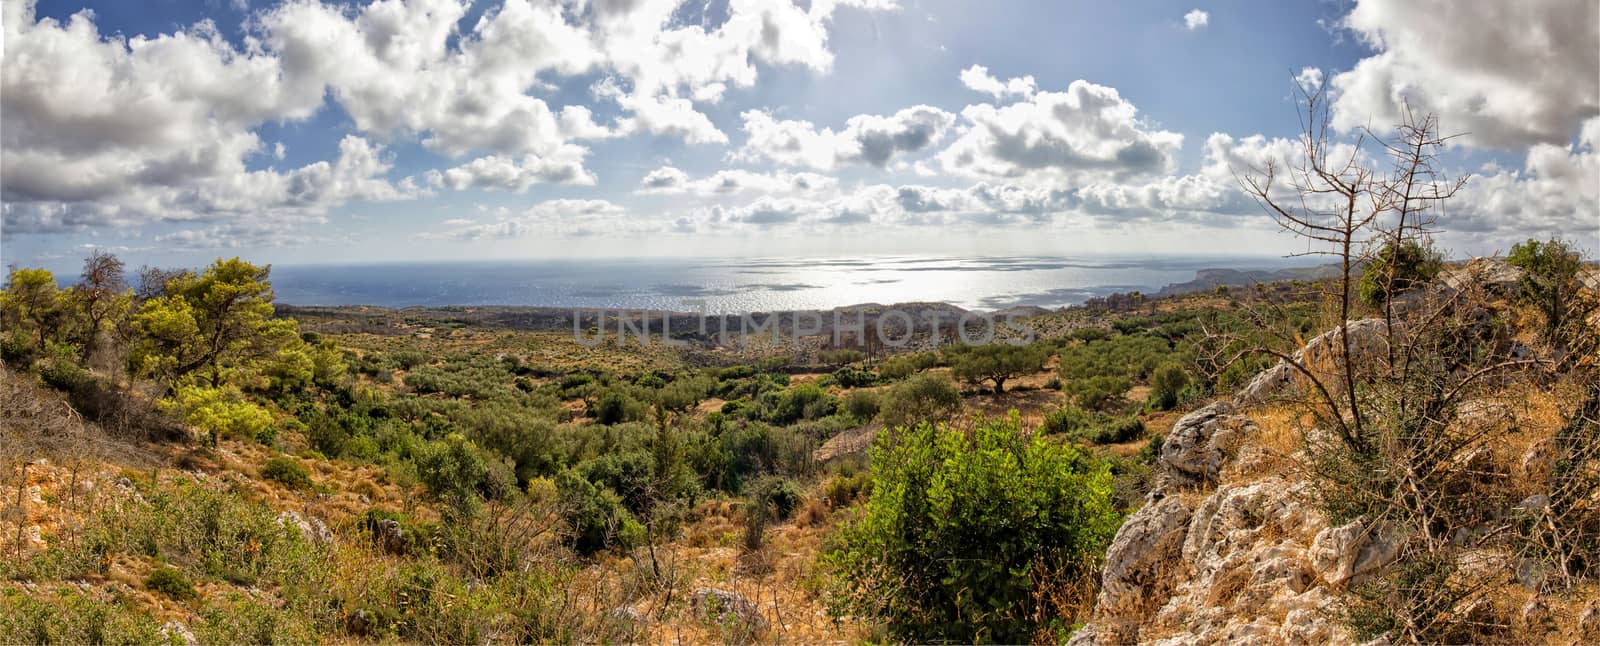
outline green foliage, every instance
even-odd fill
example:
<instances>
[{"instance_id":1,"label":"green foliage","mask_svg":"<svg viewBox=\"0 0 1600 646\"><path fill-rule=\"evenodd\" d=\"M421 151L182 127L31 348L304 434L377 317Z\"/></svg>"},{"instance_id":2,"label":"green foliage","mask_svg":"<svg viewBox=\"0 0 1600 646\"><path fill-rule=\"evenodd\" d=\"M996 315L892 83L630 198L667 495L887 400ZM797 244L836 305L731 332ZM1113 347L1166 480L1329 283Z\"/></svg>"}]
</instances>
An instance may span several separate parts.
<instances>
[{"instance_id":1,"label":"green foliage","mask_svg":"<svg viewBox=\"0 0 1600 646\"><path fill-rule=\"evenodd\" d=\"M1147 402L1150 407L1155 410L1168 410L1176 406L1180 400L1180 395L1190 382L1189 376L1182 366L1176 363L1168 362L1159 366L1152 375L1150 379L1151 390Z\"/></svg>"},{"instance_id":2,"label":"green foliage","mask_svg":"<svg viewBox=\"0 0 1600 646\"><path fill-rule=\"evenodd\" d=\"M861 351L848 348L839 348L841 349L824 350L819 353L819 360L824 364L838 366L842 366L862 361L866 357Z\"/></svg>"},{"instance_id":3,"label":"green foliage","mask_svg":"<svg viewBox=\"0 0 1600 646\"><path fill-rule=\"evenodd\" d=\"M851 474L836 474L824 483L823 495L828 504L835 508L845 507L871 494L873 483L872 475L864 470Z\"/></svg>"},{"instance_id":4,"label":"green foliage","mask_svg":"<svg viewBox=\"0 0 1600 646\"><path fill-rule=\"evenodd\" d=\"M183 600L190 600L196 597L197 593L192 583L182 572L172 567L164 566L155 569L147 576L144 582L146 588L174 599Z\"/></svg>"},{"instance_id":5,"label":"green foliage","mask_svg":"<svg viewBox=\"0 0 1600 646\"><path fill-rule=\"evenodd\" d=\"M212 439L221 437L242 438L254 438L257 434L273 425L273 416L266 410L245 398L237 388L232 386L211 387L191 385L178 387L164 404L167 411L180 417L190 424L208 433Z\"/></svg>"},{"instance_id":6,"label":"green foliage","mask_svg":"<svg viewBox=\"0 0 1600 646\"><path fill-rule=\"evenodd\" d=\"M1041 345L1014 345L999 343L979 346L957 345L946 351L955 377L973 383L992 382L996 394L1003 393L1005 381L1014 377L1041 371L1048 357Z\"/></svg>"},{"instance_id":7,"label":"green foliage","mask_svg":"<svg viewBox=\"0 0 1600 646\"><path fill-rule=\"evenodd\" d=\"M1124 395L1132 386L1127 378L1108 375L1074 379L1064 385L1063 390L1076 405L1087 410L1109 410L1121 408L1125 403Z\"/></svg>"},{"instance_id":8,"label":"green foliage","mask_svg":"<svg viewBox=\"0 0 1600 646\"><path fill-rule=\"evenodd\" d=\"M1068 382L1088 378L1112 376L1136 380L1146 379L1163 361L1182 361L1181 354L1174 351L1168 340L1147 334L1122 334L1103 341L1067 346L1060 350L1060 376Z\"/></svg>"},{"instance_id":9,"label":"green foliage","mask_svg":"<svg viewBox=\"0 0 1600 646\"><path fill-rule=\"evenodd\" d=\"M1433 280L1443 268L1443 255L1431 246L1414 240L1386 243L1366 265L1358 285L1358 294L1361 301L1374 308L1381 308L1395 296Z\"/></svg>"},{"instance_id":10,"label":"green foliage","mask_svg":"<svg viewBox=\"0 0 1600 646\"><path fill-rule=\"evenodd\" d=\"M9 276L6 290L0 293L0 324L22 337L33 338L24 347L35 352L43 350L47 339L52 337L53 331L57 333L66 311L65 303L52 273L43 269L19 268L12 271Z\"/></svg>"},{"instance_id":11,"label":"green foliage","mask_svg":"<svg viewBox=\"0 0 1600 646\"><path fill-rule=\"evenodd\" d=\"M589 413L600 424L609 425L646 419L649 413L649 406L619 390L609 390L600 395L598 399L593 400Z\"/></svg>"},{"instance_id":12,"label":"green foliage","mask_svg":"<svg viewBox=\"0 0 1600 646\"><path fill-rule=\"evenodd\" d=\"M969 432L925 423L882 434L870 452L875 481L864 516L842 527L825 561L838 581L831 612L882 618L894 639L915 642L1029 642L1039 616L1058 616L1068 608L1055 607L1036 587L1042 576L1077 578L1096 576L1098 559L1121 521L1112 504L1112 476L1106 467L1072 448L1046 441L1039 435L1023 431L1015 414L1006 420L984 420Z\"/></svg>"},{"instance_id":13,"label":"green foliage","mask_svg":"<svg viewBox=\"0 0 1600 646\"><path fill-rule=\"evenodd\" d=\"M941 421L959 412L962 405L961 395L953 381L944 374L922 373L892 386L880 399L880 421L889 426L914 424L920 421Z\"/></svg>"},{"instance_id":14,"label":"green foliage","mask_svg":"<svg viewBox=\"0 0 1600 646\"><path fill-rule=\"evenodd\" d=\"M576 471L568 470L558 474L555 481L559 503L565 524L565 530L562 535L563 542L580 555L589 556L606 549L627 549L639 543L643 537L643 529L622 504L620 498L613 492L599 488Z\"/></svg>"},{"instance_id":15,"label":"green foliage","mask_svg":"<svg viewBox=\"0 0 1600 646\"><path fill-rule=\"evenodd\" d=\"M1545 242L1530 239L1513 246L1506 262L1525 270L1519 286L1519 299L1533 306L1544 319L1543 337L1560 348L1583 332L1583 318L1598 305L1581 298L1577 278L1582 258L1572 244L1555 238Z\"/></svg>"},{"instance_id":16,"label":"green foliage","mask_svg":"<svg viewBox=\"0 0 1600 646\"><path fill-rule=\"evenodd\" d=\"M1111 336L1110 332L1103 328L1099 327L1081 327L1074 330L1067 335L1068 339L1078 340L1087 343L1091 342L1108 340Z\"/></svg>"},{"instance_id":17,"label":"green foliage","mask_svg":"<svg viewBox=\"0 0 1600 646\"><path fill-rule=\"evenodd\" d=\"M478 449L471 441L459 434L450 434L442 440L429 443L416 458L418 474L430 493L449 504L458 511L468 516L475 511L480 498L480 493L493 497L497 492L489 490L490 469Z\"/></svg>"},{"instance_id":18,"label":"green foliage","mask_svg":"<svg viewBox=\"0 0 1600 646\"><path fill-rule=\"evenodd\" d=\"M155 644L169 641L154 616L128 600L119 600L109 603L104 599L86 597L75 589L67 589L50 596L37 592L28 592L19 587L0 588L0 643L13 644Z\"/></svg>"},{"instance_id":19,"label":"green foliage","mask_svg":"<svg viewBox=\"0 0 1600 646\"><path fill-rule=\"evenodd\" d=\"M235 258L227 260L219 259L199 274L183 273L166 281L165 295L144 302L132 320L137 338L130 360L135 371L172 383L204 369L213 386L222 384L224 371L246 369L255 361L274 355L284 344L299 340L295 321L273 319L273 295L268 278L270 267L259 267Z\"/></svg>"},{"instance_id":20,"label":"green foliage","mask_svg":"<svg viewBox=\"0 0 1600 646\"><path fill-rule=\"evenodd\" d=\"M838 369L830 375L839 386L846 388L854 388L874 385L877 380L877 375L870 371L862 368L851 366L847 366Z\"/></svg>"},{"instance_id":21,"label":"green foliage","mask_svg":"<svg viewBox=\"0 0 1600 646\"><path fill-rule=\"evenodd\" d=\"M1074 406L1066 406L1049 411L1045 414L1038 432L1049 435L1076 435L1080 431L1091 426L1092 422L1090 415L1081 409Z\"/></svg>"},{"instance_id":22,"label":"green foliage","mask_svg":"<svg viewBox=\"0 0 1600 646\"><path fill-rule=\"evenodd\" d=\"M880 410L880 399L876 392L864 390L858 390L850 393L844 400L842 406L843 411L858 422L866 422L875 418Z\"/></svg>"},{"instance_id":23,"label":"green foliage","mask_svg":"<svg viewBox=\"0 0 1600 646\"><path fill-rule=\"evenodd\" d=\"M261 470L261 478L281 483L293 489L308 489L314 486L306 468L294 459L285 457L277 457L269 460L264 464Z\"/></svg>"}]
</instances>

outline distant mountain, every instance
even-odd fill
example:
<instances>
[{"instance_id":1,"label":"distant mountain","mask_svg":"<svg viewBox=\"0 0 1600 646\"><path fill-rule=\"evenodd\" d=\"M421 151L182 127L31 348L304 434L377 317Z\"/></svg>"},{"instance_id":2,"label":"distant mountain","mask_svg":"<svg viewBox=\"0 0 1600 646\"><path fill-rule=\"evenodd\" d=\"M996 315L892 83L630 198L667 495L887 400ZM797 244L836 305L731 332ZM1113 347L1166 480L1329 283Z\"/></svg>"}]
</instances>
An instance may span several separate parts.
<instances>
[{"instance_id":1,"label":"distant mountain","mask_svg":"<svg viewBox=\"0 0 1600 646\"><path fill-rule=\"evenodd\" d=\"M1339 276L1339 267L1336 263L1311 267L1300 267L1272 270L1248 270L1216 268L1197 270L1195 279L1186 282L1169 284L1156 293L1157 296L1169 296L1213 289L1219 285L1234 286L1243 286L1258 283L1293 280L1319 280Z\"/></svg>"}]
</instances>

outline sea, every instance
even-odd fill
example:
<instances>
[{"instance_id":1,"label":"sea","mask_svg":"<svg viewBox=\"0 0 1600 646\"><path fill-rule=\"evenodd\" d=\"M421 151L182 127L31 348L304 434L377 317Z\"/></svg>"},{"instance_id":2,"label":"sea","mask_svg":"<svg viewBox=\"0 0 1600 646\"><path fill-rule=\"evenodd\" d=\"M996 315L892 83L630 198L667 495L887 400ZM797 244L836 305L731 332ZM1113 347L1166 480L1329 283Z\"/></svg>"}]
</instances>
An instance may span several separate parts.
<instances>
[{"instance_id":1,"label":"sea","mask_svg":"<svg viewBox=\"0 0 1600 646\"><path fill-rule=\"evenodd\" d=\"M275 265L270 276L278 302L296 305L451 306L527 306L728 313L821 309L865 303L943 302L970 310L995 310L1016 306L1063 307L1112 293L1139 290L1151 293L1169 284L1188 281L1204 268L1275 269L1288 266L1283 259L1266 257L1150 257L1112 256L1068 258L1040 256L966 257L887 256L862 258L622 258L302 265Z\"/></svg>"}]
</instances>

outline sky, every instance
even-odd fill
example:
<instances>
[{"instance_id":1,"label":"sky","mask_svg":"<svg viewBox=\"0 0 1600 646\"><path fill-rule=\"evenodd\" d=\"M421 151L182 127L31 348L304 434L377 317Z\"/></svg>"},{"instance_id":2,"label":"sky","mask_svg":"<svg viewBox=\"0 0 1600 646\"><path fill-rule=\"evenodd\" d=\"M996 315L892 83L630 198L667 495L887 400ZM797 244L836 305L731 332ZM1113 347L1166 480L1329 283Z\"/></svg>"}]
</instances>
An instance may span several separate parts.
<instances>
[{"instance_id":1,"label":"sky","mask_svg":"<svg viewBox=\"0 0 1600 646\"><path fill-rule=\"evenodd\" d=\"M307 0L104 1L0 0L4 55L0 87L0 263L72 271L91 247L115 252L131 264L195 265L223 255L275 263L651 256L749 256L1207 254L1281 255L1305 250L1240 189L1238 179L1274 161L1293 164L1300 121L1299 87L1327 86L1334 143L1364 163L1381 163L1381 149L1356 144L1364 129L1387 133L1405 109L1434 113L1451 139L1437 166L1463 187L1439 212L1439 244L1455 256L1493 253L1529 236L1570 238L1592 253L1600 247L1600 0L1448 0L1097 2L995 0L387 0L365 4Z\"/></svg>"}]
</instances>

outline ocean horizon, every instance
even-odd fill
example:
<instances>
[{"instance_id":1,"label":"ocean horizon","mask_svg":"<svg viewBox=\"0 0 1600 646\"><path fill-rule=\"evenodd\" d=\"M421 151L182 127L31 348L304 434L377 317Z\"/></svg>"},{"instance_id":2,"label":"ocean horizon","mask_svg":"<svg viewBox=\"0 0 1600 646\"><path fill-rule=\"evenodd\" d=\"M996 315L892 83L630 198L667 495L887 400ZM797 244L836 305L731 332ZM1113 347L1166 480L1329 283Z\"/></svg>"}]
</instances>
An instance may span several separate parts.
<instances>
[{"instance_id":1,"label":"ocean horizon","mask_svg":"<svg viewBox=\"0 0 1600 646\"><path fill-rule=\"evenodd\" d=\"M1155 291L1169 284L1190 281L1201 268L1276 269L1292 266L1292 259L1255 256L1106 256L981 256L829 258L631 258L401 262L354 264L289 264L273 266L272 281L278 302L302 306L511 306L706 311L712 313L822 309L861 303L941 302L972 310L992 310L1015 306L1064 307L1116 292Z\"/></svg>"}]
</instances>

